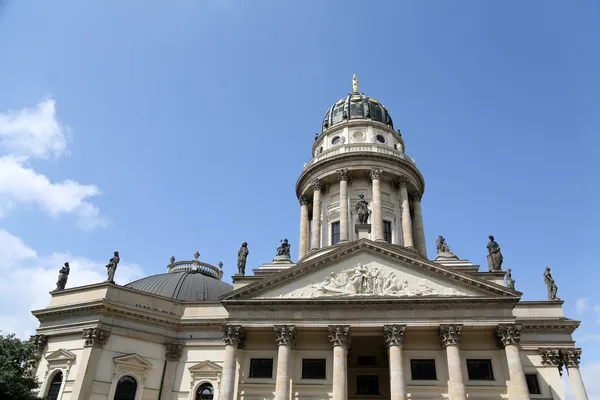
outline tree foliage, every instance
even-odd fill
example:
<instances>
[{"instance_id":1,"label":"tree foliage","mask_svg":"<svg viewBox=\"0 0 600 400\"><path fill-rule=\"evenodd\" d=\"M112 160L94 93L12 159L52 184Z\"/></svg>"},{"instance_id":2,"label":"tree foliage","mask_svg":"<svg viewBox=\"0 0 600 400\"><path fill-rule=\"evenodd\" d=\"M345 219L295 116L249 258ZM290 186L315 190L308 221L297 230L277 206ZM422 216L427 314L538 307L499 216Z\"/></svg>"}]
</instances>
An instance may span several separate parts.
<instances>
[{"instance_id":1,"label":"tree foliage","mask_svg":"<svg viewBox=\"0 0 600 400\"><path fill-rule=\"evenodd\" d=\"M40 400L34 390L38 388L39 384L33 374L33 360L35 360L37 355L34 347L32 343L16 338L14 334L4 335L0 334L0 399L23 400Z\"/></svg>"}]
</instances>

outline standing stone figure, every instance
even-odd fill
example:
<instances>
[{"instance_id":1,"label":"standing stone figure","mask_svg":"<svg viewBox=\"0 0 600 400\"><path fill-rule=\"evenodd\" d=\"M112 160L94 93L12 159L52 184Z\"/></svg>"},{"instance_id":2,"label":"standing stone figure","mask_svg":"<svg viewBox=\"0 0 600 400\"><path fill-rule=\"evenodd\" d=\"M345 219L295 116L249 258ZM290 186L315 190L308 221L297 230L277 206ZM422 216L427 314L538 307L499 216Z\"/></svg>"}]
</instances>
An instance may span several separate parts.
<instances>
[{"instance_id":1,"label":"standing stone figure","mask_svg":"<svg viewBox=\"0 0 600 400\"><path fill-rule=\"evenodd\" d=\"M511 269L509 267L505 275L505 277L506 283L505 281L505 286L510 289L515 289L515 281L516 280L512 279Z\"/></svg>"},{"instance_id":2,"label":"standing stone figure","mask_svg":"<svg viewBox=\"0 0 600 400\"><path fill-rule=\"evenodd\" d=\"M63 290L64 290L67 282L70 271L69 263L65 262L63 267L59 270L58 280L56 286L56 291Z\"/></svg>"},{"instance_id":3,"label":"standing stone figure","mask_svg":"<svg viewBox=\"0 0 600 400\"><path fill-rule=\"evenodd\" d=\"M237 262L238 270L238 275L244 276L245 274L245 269L247 257L249 253L249 251L247 247L247 242L243 242L241 247L238 252L238 258Z\"/></svg>"},{"instance_id":4,"label":"standing stone figure","mask_svg":"<svg viewBox=\"0 0 600 400\"><path fill-rule=\"evenodd\" d=\"M281 245L277 250L277 256L278 256L290 257L290 244L289 244L287 239L283 239L285 240L281 241Z\"/></svg>"},{"instance_id":5,"label":"standing stone figure","mask_svg":"<svg viewBox=\"0 0 600 400\"><path fill-rule=\"evenodd\" d=\"M550 272L550 268L546 267L544 274L544 280L547 287L548 293L548 300L558 300L557 296L557 292L558 288L553 279Z\"/></svg>"},{"instance_id":6,"label":"standing stone figure","mask_svg":"<svg viewBox=\"0 0 600 400\"><path fill-rule=\"evenodd\" d=\"M490 241L487 245L488 253L488 264L490 272L495 271L501 271L502 267L503 260L503 256L501 252L499 244L494 240L494 236L489 236Z\"/></svg>"},{"instance_id":7,"label":"standing stone figure","mask_svg":"<svg viewBox=\"0 0 600 400\"><path fill-rule=\"evenodd\" d=\"M356 210L358 216L359 224L367 224L368 222L369 215L368 202L364 199L364 195L360 194L359 199L355 206L355 210Z\"/></svg>"},{"instance_id":8,"label":"standing stone figure","mask_svg":"<svg viewBox=\"0 0 600 400\"><path fill-rule=\"evenodd\" d=\"M113 258L111 258L109 262L106 266L108 278L106 282L114 283L114 278L115 274L118 264L120 261L119 252L115 250Z\"/></svg>"}]
</instances>

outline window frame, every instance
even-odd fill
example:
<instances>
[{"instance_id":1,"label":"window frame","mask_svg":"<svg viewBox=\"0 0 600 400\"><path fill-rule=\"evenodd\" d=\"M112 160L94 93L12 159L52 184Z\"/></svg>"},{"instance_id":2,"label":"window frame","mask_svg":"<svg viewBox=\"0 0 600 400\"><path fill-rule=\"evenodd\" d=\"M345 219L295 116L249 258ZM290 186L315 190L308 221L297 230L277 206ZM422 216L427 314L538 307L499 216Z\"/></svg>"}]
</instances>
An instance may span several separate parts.
<instances>
[{"instance_id":1,"label":"window frame","mask_svg":"<svg viewBox=\"0 0 600 400\"><path fill-rule=\"evenodd\" d=\"M338 221L335 221L330 224L331 228L330 227L331 233L331 245L333 245L339 243L341 235L340 223L339 219ZM334 232L334 226L337 226L337 234L335 233ZM336 242L334 238L337 236L337 240Z\"/></svg>"},{"instance_id":2,"label":"window frame","mask_svg":"<svg viewBox=\"0 0 600 400\"><path fill-rule=\"evenodd\" d=\"M388 220L383 220L383 231L384 241L388 242L388 243L392 244L393 238L393 231L392 222ZM386 230L386 225L389 226L389 230L387 233ZM389 236L389 240L387 240L387 236Z\"/></svg>"},{"instance_id":3,"label":"window frame","mask_svg":"<svg viewBox=\"0 0 600 400\"><path fill-rule=\"evenodd\" d=\"M255 358L250 358L249 365L248 377L254 379L273 379L274 362L274 358L257 357ZM253 361L270 361L270 368L271 372L269 376L265 375L266 376L257 376L253 374L254 369L253 366Z\"/></svg>"},{"instance_id":4,"label":"window frame","mask_svg":"<svg viewBox=\"0 0 600 400\"><path fill-rule=\"evenodd\" d=\"M534 373L525 373L526 382L528 389L528 393L532 395L541 395L542 393L542 388L540 384L539 374L536 372L532 372ZM533 377L535 380L538 392L532 392L531 389L530 382L527 377Z\"/></svg>"},{"instance_id":5,"label":"window frame","mask_svg":"<svg viewBox=\"0 0 600 400\"><path fill-rule=\"evenodd\" d=\"M119 391L119 383L120 385L122 379L127 378L129 378L133 380L135 384L135 391L133 395L133 400L139 399L138 398L141 393L140 388L141 386L139 382L139 379L135 376L131 374L123 374L117 379L114 392L111 400L118 400L116 397Z\"/></svg>"},{"instance_id":6,"label":"window frame","mask_svg":"<svg viewBox=\"0 0 600 400\"><path fill-rule=\"evenodd\" d=\"M65 378L65 372L61 369L57 369L48 379L48 381L47 386L45 390L46 394L44 398L52 399L50 397L50 391L52 390L54 382L57 376L61 375L60 383L58 386L58 390L56 394L56 398L54 399L58 400L61 396L61 392Z\"/></svg>"},{"instance_id":7,"label":"window frame","mask_svg":"<svg viewBox=\"0 0 600 400\"><path fill-rule=\"evenodd\" d=\"M467 376L469 381L483 381L487 382L496 380L493 367L493 362L491 358L468 358L470 359L465 359L466 368L467 372ZM470 361L471 363L476 362L488 362L489 366L489 370L490 378L475 378L471 377L471 374L469 369Z\"/></svg>"},{"instance_id":8,"label":"window frame","mask_svg":"<svg viewBox=\"0 0 600 400\"><path fill-rule=\"evenodd\" d=\"M302 358L301 363L301 379L306 380L326 380L327 378L327 359L325 358ZM305 361L315 362L316 361L322 361L323 363L323 376L321 377L308 376L305 374L305 370L310 370L306 368Z\"/></svg>"},{"instance_id":9,"label":"window frame","mask_svg":"<svg viewBox=\"0 0 600 400\"><path fill-rule=\"evenodd\" d=\"M423 381L430 382L437 381L438 379L438 374L436 362L435 358L411 358L409 361L409 365L411 373L411 380L420 382ZM415 377L413 373L413 361L418 362L433 362L433 366L434 378L415 378Z\"/></svg>"}]
</instances>

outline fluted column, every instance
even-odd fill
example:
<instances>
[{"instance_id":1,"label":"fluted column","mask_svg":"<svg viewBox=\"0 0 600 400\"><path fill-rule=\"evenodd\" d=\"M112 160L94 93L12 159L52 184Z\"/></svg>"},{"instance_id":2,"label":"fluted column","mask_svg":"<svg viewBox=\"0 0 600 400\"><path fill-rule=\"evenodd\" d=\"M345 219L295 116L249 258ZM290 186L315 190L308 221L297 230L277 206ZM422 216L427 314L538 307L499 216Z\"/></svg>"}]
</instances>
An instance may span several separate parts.
<instances>
[{"instance_id":1,"label":"fluted column","mask_svg":"<svg viewBox=\"0 0 600 400\"><path fill-rule=\"evenodd\" d=\"M244 328L239 325L225 325L222 329L223 340L225 344L225 350L220 392L219 400L235 400L235 395L236 362L236 353L238 348L242 346L245 334Z\"/></svg>"},{"instance_id":2,"label":"fluted column","mask_svg":"<svg viewBox=\"0 0 600 400\"><path fill-rule=\"evenodd\" d=\"M384 325L384 337L388 346L389 354L390 386L390 400L406 400L406 389L403 365L402 351L406 326L404 325Z\"/></svg>"},{"instance_id":3,"label":"fluted column","mask_svg":"<svg viewBox=\"0 0 600 400\"><path fill-rule=\"evenodd\" d=\"M321 232L321 192L322 184L320 180L314 179L311 183L314 191L313 194L313 202L312 237L312 249L314 250L320 248Z\"/></svg>"},{"instance_id":4,"label":"fluted column","mask_svg":"<svg viewBox=\"0 0 600 400\"><path fill-rule=\"evenodd\" d=\"M510 382L509 398L512 400L530 400L529 392L519 352L519 348L521 325L515 324L500 324L497 329L497 334L500 344L504 347L506 355L509 372Z\"/></svg>"},{"instance_id":5,"label":"fluted column","mask_svg":"<svg viewBox=\"0 0 600 400\"><path fill-rule=\"evenodd\" d=\"M413 247L413 241L412 226L409 201L408 194L407 190L408 178L403 176L396 181L399 186L402 217L402 226L404 246L407 247Z\"/></svg>"},{"instance_id":6,"label":"fluted column","mask_svg":"<svg viewBox=\"0 0 600 400\"><path fill-rule=\"evenodd\" d=\"M463 325L441 325L439 329L439 334L441 342L446 349L447 355L449 377L448 390L450 400L466 400L466 395L459 348Z\"/></svg>"},{"instance_id":7,"label":"fluted column","mask_svg":"<svg viewBox=\"0 0 600 400\"><path fill-rule=\"evenodd\" d=\"M110 336L110 332L98 327L92 328L84 329L82 333L82 338L84 341L84 348L80 356L77 360L78 365L76 377L73 383L73 387L70 398L77 399L89 399L99 363L103 347L107 342Z\"/></svg>"},{"instance_id":8,"label":"fluted column","mask_svg":"<svg viewBox=\"0 0 600 400\"><path fill-rule=\"evenodd\" d=\"M329 338L333 346L333 400L347 400L347 352L350 345L351 338L350 335L350 327L346 325L334 325L329 327Z\"/></svg>"},{"instance_id":9,"label":"fluted column","mask_svg":"<svg viewBox=\"0 0 600 400\"><path fill-rule=\"evenodd\" d=\"M165 346L165 358L166 360L163 383L162 387L160 400L168 400L173 398L173 392L174 382L176 374L178 362L180 359L183 346L182 344L174 343L167 343Z\"/></svg>"},{"instance_id":10,"label":"fluted column","mask_svg":"<svg viewBox=\"0 0 600 400\"><path fill-rule=\"evenodd\" d=\"M373 227L375 240L380 241L384 241L383 228L382 210L381 201L381 195L380 178L382 173L382 169L371 169L369 176L372 181L372 188L373 192L372 196L373 200L373 219L372 223Z\"/></svg>"},{"instance_id":11,"label":"fluted column","mask_svg":"<svg viewBox=\"0 0 600 400\"><path fill-rule=\"evenodd\" d=\"M419 192L413 192L411 195L413 211L413 217L412 222L413 228L414 246L423 256L427 257L427 251L425 238L424 227L422 216L421 203L422 194Z\"/></svg>"},{"instance_id":12,"label":"fluted column","mask_svg":"<svg viewBox=\"0 0 600 400\"><path fill-rule=\"evenodd\" d=\"M276 377L275 400L288 400L290 396L291 382L290 372L291 358L291 352L296 340L297 335L297 331L294 326L284 325L275 325L274 329L276 336L276 340L278 344L278 356Z\"/></svg>"},{"instance_id":13,"label":"fluted column","mask_svg":"<svg viewBox=\"0 0 600 400\"><path fill-rule=\"evenodd\" d=\"M340 196L339 200L340 204L340 242L347 242L349 239L349 232L348 209L348 182L349 178L347 169L341 169L337 171L338 177L340 181Z\"/></svg>"},{"instance_id":14,"label":"fluted column","mask_svg":"<svg viewBox=\"0 0 600 400\"><path fill-rule=\"evenodd\" d=\"M308 202L305 196L301 195L299 198L299 202L301 207L300 223L299 252L299 259L305 256L308 251L309 244L308 243L309 230L308 211Z\"/></svg>"},{"instance_id":15,"label":"fluted column","mask_svg":"<svg viewBox=\"0 0 600 400\"><path fill-rule=\"evenodd\" d=\"M562 361L567 368L569 384L574 400L587 400L588 398L580 371L579 366L582 350L579 348L568 348L564 349L561 349Z\"/></svg>"}]
</instances>

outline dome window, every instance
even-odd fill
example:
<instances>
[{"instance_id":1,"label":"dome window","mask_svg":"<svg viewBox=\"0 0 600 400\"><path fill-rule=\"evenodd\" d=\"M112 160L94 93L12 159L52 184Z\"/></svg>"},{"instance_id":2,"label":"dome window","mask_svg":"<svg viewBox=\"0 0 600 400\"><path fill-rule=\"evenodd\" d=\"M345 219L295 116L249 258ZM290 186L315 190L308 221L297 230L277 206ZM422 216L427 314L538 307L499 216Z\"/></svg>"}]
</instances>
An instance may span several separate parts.
<instances>
[{"instance_id":1,"label":"dome window","mask_svg":"<svg viewBox=\"0 0 600 400\"><path fill-rule=\"evenodd\" d=\"M384 136L379 134L376 136L376 140L381 143L385 143L386 141Z\"/></svg>"},{"instance_id":2,"label":"dome window","mask_svg":"<svg viewBox=\"0 0 600 400\"><path fill-rule=\"evenodd\" d=\"M335 145L339 143L341 139L340 136L337 136L333 138L332 141L332 145Z\"/></svg>"}]
</instances>

